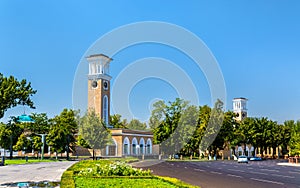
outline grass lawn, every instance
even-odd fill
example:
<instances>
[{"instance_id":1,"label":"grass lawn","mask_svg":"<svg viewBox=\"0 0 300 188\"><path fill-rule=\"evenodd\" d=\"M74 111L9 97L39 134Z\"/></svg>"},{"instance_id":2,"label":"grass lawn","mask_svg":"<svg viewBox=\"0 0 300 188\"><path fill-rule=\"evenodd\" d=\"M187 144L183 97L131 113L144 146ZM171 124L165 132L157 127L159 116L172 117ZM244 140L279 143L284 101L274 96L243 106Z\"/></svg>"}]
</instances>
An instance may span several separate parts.
<instances>
[{"instance_id":1,"label":"grass lawn","mask_svg":"<svg viewBox=\"0 0 300 188\"><path fill-rule=\"evenodd\" d=\"M132 178L92 178L76 177L75 179L75 183L76 187L92 187L112 187L116 188L133 187L137 187L149 188L147 187L156 188L173 188L178 187L160 179L156 179Z\"/></svg>"},{"instance_id":2,"label":"grass lawn","mask_svg":"<svg viewBox=\"0 0 300 188\"><path fill-rule=\"evenodd\" d=\"M56 160L44 159L45 160L35 159L28 159L28 161L27 163L25 159L15 159L9 160L11 159L6 159L5 161L5 165L21 164L37 163L38 162L56 162Z\"/></svg>"}]
</instances>

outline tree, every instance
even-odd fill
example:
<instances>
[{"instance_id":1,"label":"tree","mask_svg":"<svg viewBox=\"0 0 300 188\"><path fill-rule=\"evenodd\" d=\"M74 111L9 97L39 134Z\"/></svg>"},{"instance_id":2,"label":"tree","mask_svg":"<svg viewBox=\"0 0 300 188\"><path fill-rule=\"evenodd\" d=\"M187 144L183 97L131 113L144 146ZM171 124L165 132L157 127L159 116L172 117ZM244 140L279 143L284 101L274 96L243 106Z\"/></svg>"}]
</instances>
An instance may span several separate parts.
<instances>
[{"instance_id":1,"label":"tree","mask_svg":"<svg viewBox=\"0 0 300 188\"><path fill-rule=\"evenodd\" d=\"M126 128L127 124L127 123L124 119L122 122L121 117L121 115L119 114L113 114L115 115L111 115L110 118L110 125L114 127L115 128Z\"/></svg>"},{"instance_id":2,"label":"tree","mask_svg":"<svg viewBox=\"0 0 300 188\"><path fill-rule=\"evenodd\" d=\"M214 107L211 112L209 120L203 136L200 143L199 147L201 151L206 150L208 149L210 154L213 150L214 151L214 155L216 155L217 151L218 144L214 143L215 140L222 126L224 115L223 107L224 103L219 99L215 102Z\"/></svg>"},{"instance_id":3,"label":"tree","mask_svg":"<svg viewBox=\"0 0 300 188\"><path fill-rule=\"evenodd\" d=\"M129 129L138 130L146 130L147 128L147 127L146 123L143 123L141 122L137 119L132 119L128 124L126 127Z\"/></svg>"},{"instance_id":4,"label":"tree","mask_svg":"<svg viewBox=\"0 0 300 188\"><path fill-rule=\"evenodd\" d=\"M105 125L105 124L95 112L94 110L89 110L81 119L79 125L79 134L93 150L93 159L95 159L94 152L95 149L102 149L106 146L110 144L112 142L111 137L110 131L109 130Z\"/></svg>"},{"instance_id":5,"label":"tree","mask_svg":"<svg viewBox=\"0 0 300 188\"><path fill-rule=\"evenodd\" d=\"M36 92L36 90L33 90L29 81L29 83L24 79L20 81L19 81L14 77L13 76L7 77L0 73L0 118L2 118L3 117L5 112L10 108L14 107L18 105L26 105L30 107L31 108L35 108L34 105L33 100L32 102L31 98Z\"/></svg>"},{"instance_id":6,"label":"tree","mask_svg":"<svg viewBox=\"0 0 300 188\"><path fill-rule=\"evenodd\" d=\"M169 105L165 104L163 101L159 101L154 104L154 108L150 120L150 125L153 130L153 135L154 143L161 144L161 149L163 153L168 154L173 154L179 152L182 147L183 147L179 141L178 139L179 137L178 135L179 131L175 134L173 134L177 128L183 111L188 107L188 102L178 98L173 102L169 102Z\"/></svg>"},{"instance_id":7,"label":"tree","mask_svg":"<svg viewBox=\"0 0 300 188\"><path fill-rule=\"evenodd\" d=\"M64 109L61 113L60 115L54 117L51 122L51 127L49 132L46 138L48 145L51 146L51 150L56 152L56 158L58 153L63 153L61 152L67 151L67 157L68 159L69 150L70 146L75 144L75 134L77 130L78 127L76 119L76 112L73 110Z\"/></svg>"},{"instance_id":8,"label":"tree","mask_svg":"<svg viewBox=\"0 0 300 188\"><path fill-rule=\"evenodd\" d=\"M13 150L13 148L17 143L20 136L23 132L24 128L22 125L17 122L15 117L11 117L7 124L0 123L0 145L1 147L6 149L10 149L10 159L12 158Z\"/></svg>"},{"instance_id":9,"label":"tree","mask_svg":"<svg viewBox=\"0 0 300 188\"><path fill-rule=\"evenodd\" d=\"M294 124L291 128L291 137L289 145L290 145L291 155L300 155L300 121L295 122Z\"/></svg>"}]
</instances>

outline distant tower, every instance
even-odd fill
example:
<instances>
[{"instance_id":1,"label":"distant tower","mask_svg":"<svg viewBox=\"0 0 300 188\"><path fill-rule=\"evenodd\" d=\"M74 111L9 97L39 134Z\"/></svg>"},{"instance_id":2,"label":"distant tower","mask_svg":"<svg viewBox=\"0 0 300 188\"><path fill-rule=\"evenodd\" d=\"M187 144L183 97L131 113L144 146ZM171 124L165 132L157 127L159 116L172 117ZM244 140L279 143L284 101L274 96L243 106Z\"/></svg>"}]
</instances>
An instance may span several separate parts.
<instances>
[{"instance_id":1,"label":"distant tower","mask_svg":"<svg viewBox=\"0 0 300 188\"><path fill-rule=\"evenodd\" d=\"M236 120L241 121L247 117L247 105L246 107L248 99L241 97L239 98L234 98L233 101L233 112L237 114Z\"/></svg>"},{"instance_id":2,"label":"distant tower","mask_svg":"<svg viewBox=\"0 0 300 188\"><path fill-rule=\"evenodd\" d=\"M110 83L111 77L109 74L109 65L112 60L112 59L105 55L101 54L94 54L96 55L91 55L87 57L87 60L89 64L88 85L88 109L94 109L95 111L104 122L109 126L110 106Z\"/></svg>"}]
</instances>

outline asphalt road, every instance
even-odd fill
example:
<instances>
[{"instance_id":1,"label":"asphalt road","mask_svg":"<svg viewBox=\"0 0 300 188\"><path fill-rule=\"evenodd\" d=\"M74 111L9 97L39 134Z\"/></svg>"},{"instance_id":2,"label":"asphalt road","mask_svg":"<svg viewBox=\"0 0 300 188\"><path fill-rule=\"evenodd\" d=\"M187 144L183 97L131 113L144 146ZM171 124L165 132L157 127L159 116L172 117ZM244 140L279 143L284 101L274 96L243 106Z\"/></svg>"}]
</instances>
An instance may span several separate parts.
<instances>
[{"instance_id":1,"label":"asphalt road","mask_svg":"<svg viewBox=\"0 0 300 188\"><path fill-rule=\"evenodd\" d=\"M247 164L240 164L235 161L220 161L198 162L180 162L176 161L172 162L164 162L147 167L152 170L154 174L173 177L177 178L194 185L200 186L203 188L220 188L218 187L227 188L245 187L266 188L280 188L284 187L291 188L300 188L300 167L282 166L277 165L278 161L274 161L254 161Z\"/></svg>"},{"instance_id":2,"label":"asphalt road","mask_svg":"<svg viewBox=\"0 0 300 188\"><path fill-rule=\"evenodd\" d=\"M34 163L22 165L14 165L0 166L0 186L1 188L1 184L11 183L22 182L38 182L45 181L56 182L60 182L61 176L64 171L69 167L77 161L64 161L62 162L52 162L38 163Z\"/></svg>"}]
</instances>

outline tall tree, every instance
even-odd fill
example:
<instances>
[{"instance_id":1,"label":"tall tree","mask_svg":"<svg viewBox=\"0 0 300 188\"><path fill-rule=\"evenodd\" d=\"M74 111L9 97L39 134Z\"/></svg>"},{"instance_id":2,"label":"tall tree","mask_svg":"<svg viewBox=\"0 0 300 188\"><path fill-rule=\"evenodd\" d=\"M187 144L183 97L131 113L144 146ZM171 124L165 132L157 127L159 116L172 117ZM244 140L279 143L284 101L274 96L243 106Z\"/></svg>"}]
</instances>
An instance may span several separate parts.
<instances>
[{"instance_id":1,"label":"tall tree","mask_svg":"<svg viewBox=\"0 0 300 188\"><path fill-rule=\"evenodd\" d=\"M188 102L178 98L173 102L169 102L169 104L167 105L163 103L165 102L159 101L154 104L154 107L151 119L152 119L151 125L153 130L154 138L154 143L161 144L161 149L163 153L168 154L173 154L179 152L181 148L182 150L181 144L178 139L180 138L177 134L173 134L177 128L183 111L188 107ZM154 126L158 126L154 128L153 129Z\"/></svg>"},{"instance_id":2,"label":"tall tree","mask_svg":"<svg viewBox=\"0 0 300 188\"><path fill-rule=\"evenodd\" d=\"M79 134L93 150L93 159L95 159L94 150L97 149L102 149L106 146L110 144L111 144L112 140L111 139L111 135L109 130L105 125L105 124L95 112L94 110L89 110L81 119L79 125Z\"/></svg>"},{"instance_id":3,"label":"tall tree","mask_svg":"<svg viewBox=\"0 0 300 188\"><path fill-rule=\"evenodd\" d=\"M13 76L7 77L0 73L0 118L2 118L3 117L5 112L10 108L14 107L18 105L26 105L30 107L31 108L35 108L34 105L33 100L32 102L31 98L36 92L36 90L32 89L30 81L29 83L24 79L20 81L19 81L14 77Z\"/></svg>"},{"instance_id":4,"label":"tall tree","mask_svg":"<svg viewBox=\"0 0 300 188\"><path fill-rule=\"evenodd\" d=\"M46 138L48 145L51 146L51 150L56 152L56 158L58 153L63 153L61 152L67 151L67 157L68 157L70 145L74 145L75 141L75 134L78 128L77 123L76 116L76 112L72 110L64 109L61 113L60 115L56 116L51 120L52 124L49 132Z\"/></svg>"}]
</instances>

